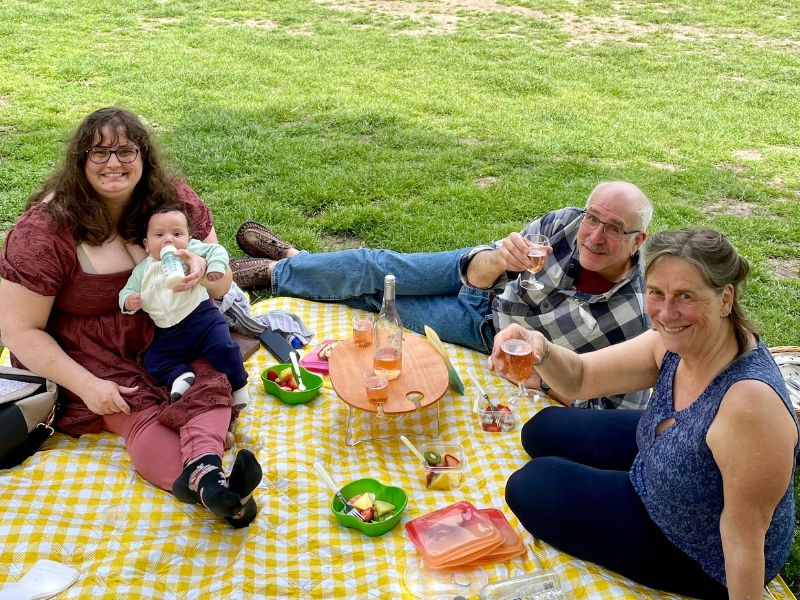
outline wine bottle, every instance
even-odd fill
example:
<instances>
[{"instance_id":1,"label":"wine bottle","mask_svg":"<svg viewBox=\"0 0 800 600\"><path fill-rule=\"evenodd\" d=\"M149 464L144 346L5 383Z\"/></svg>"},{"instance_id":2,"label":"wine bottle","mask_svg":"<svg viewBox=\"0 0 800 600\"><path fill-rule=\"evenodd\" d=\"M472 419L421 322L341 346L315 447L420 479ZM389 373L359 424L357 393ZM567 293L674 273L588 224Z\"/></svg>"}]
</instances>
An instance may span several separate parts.
<instances>
[{"instance_id":1,"label":"wine bottle","mask_svg":"<svg viewBox=\"0 0 800 600\"><path fill-rule=\"evenodd\" d=\"M396 305L396 280L394 274L386 274L384 281L384 295L381 309L373 329L374 367L385 369L389 380L397 378L401 374L402 354L402 325Z\"/></svg>"}]
</instances>

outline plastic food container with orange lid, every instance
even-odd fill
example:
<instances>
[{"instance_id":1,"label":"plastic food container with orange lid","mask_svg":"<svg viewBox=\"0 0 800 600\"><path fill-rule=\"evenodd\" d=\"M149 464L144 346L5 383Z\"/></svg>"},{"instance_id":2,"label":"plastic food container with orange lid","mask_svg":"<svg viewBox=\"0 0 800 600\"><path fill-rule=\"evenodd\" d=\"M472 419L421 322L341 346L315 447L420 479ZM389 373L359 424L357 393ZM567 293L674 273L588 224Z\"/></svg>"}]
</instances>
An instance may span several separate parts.
<instances>
[{"instance_id":1,"label":"plastic food container with orange lid","mask_svg":"<svg viewBox=\"0 0 800 600\"><path fill-rule=\"evenodd\" d=\"M505 561L525 553L526 548L522 540L517 533L509 523L502 511L495 508L489 508L487 509L479 509L480 512L488 517L497 530L501 533L503 540L501 544L489 552L470 562L469 565L474 566L485 565Z\"/></svg>"},{"instance_id":2,"label":"plastic food container with orange lid","mask_svg":"<svg viewBox=\"0 0 800 600\"><path fill-rule=\"evenodd\" d=\"M405 523L405 528L427 565L434 568L450 568L476 560L504 543L504 536L493 524L491 518L477 509L467 501L461 501Z\"/></svg>"}]
</instances>

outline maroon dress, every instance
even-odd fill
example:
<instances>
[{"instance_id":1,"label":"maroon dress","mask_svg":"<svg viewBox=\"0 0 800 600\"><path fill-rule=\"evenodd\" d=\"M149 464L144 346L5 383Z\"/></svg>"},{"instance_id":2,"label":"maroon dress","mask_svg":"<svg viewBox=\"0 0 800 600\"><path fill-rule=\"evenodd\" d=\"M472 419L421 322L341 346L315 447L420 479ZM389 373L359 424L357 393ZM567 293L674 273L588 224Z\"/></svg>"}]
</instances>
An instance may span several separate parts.
<instances>
[{"instance_id":1,"label":"maroon dress","mask_svg":"<svg viewBox=\"0 0 800 600\"><path fill-rule=\"evenodd\" d=\"M53 218L41 205L36 205L22 215L13 230L8 234L0 263L0 276L40 295L56 297L45 329L69 356L97 377L128 387L140 386L138 390L123 397L134 412L156 405L162 405L158 420L175 431L193 417L215 406L231 406L231 392L227 378L202 359L192 364L197 379L180 401L170 405L168 391L157 384L144 370L140 359L152 339L154 327L150 317L141 310L131 316L121 313L118 295L133 270L110 274L92 274L84 272L79 264L76 242L69 230L57 227ZM80 397L62 388L59 395L64 410L56 424L60 430L75 435L98 432L101 428L101 416L91 412ZM194 223L194 237L204 239L212 229L211 211L188 185L180 183L175 187ZM21 366L13 356L11 362Z\"/></svg>"}]
</instances>

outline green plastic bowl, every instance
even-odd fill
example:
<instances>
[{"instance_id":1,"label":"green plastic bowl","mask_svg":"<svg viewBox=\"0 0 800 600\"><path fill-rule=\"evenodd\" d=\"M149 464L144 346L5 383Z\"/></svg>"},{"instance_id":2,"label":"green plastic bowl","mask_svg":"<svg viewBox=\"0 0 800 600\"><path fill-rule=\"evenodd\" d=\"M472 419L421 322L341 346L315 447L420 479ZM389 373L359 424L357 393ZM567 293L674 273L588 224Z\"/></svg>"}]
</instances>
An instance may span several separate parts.
<instances>
[{"instance_id":1,"label":"green plastic bowl","mask_svg":"<svg viewBox=\"0 0 800 600\"><path fill-rule=\"evenodd\" d=\"M316 374L310 372L302 366L299 367L301 378L307 389L304 391L288 391L281 389L277 383L270 381L267 377L268 371L275 371L279 373L285 368L291 368L290 363L280 363L272 366L264 370L261 375L263 385L266 392L276 397L285 404L294 405L300 404L308 402L318 394L323 384L323 378Z\"/></svg>"},{"instance_id":2,"label":"green plastic bowl","mask_svg":"<svg viewBox=\"0 0 800 600\"><path fill-rule=\"evenodd\" d=\"M373 537L384 535L398 524L407 505L407 495L402 488L391 486L386 486L376 480L369 478L365 478L351 482L340 490L345 499L349 499L361 493L370 492L374 494L376 499L388 502L395 505L396 509L393 515L385 521L366 523L354 516L346 515L341 512L343 508L342 502L334 496L331 505L331 510L340 524L348 528L358 529L368 536Z\"/></svg>"}]
</instances>

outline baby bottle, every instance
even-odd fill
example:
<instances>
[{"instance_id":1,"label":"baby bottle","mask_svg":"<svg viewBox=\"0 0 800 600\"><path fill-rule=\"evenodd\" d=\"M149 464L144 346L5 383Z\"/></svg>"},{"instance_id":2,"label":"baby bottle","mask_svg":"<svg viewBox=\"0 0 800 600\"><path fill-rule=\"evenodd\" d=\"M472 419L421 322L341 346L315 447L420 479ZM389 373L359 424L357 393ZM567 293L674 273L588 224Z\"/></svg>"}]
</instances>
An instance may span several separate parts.
<instances>
[{"instance_id":1,"label":"baby bottle","mask_svg":"<svg viewBox=\"0 0 800 600\"><path fill-rule=\"evenodd\" d=\"M182 261L174 255L177 249L171 245L167 245L162 248L160 254L161 264L165 278L165 284L169 289L173 289L183 282L185 275Z\"/></svg>"}]
</instances>

